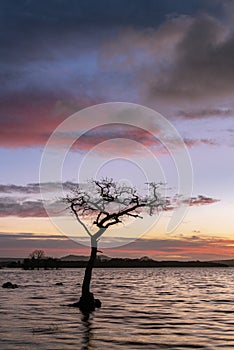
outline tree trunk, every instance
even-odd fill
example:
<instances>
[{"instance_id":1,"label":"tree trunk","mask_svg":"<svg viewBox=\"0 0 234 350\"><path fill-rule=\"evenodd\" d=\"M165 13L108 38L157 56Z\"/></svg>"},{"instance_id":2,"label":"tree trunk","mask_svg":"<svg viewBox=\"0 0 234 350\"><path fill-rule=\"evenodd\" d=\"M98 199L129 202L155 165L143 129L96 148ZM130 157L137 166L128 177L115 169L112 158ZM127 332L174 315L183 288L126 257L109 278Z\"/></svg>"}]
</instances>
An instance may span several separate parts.
<instances>
[{"instance_id":1,"label":"tree trunk","mask_svg":"<svg viewBox=\"0 0 234 350\"><path fill-rule=\"evenodd\" d=\"M92 272L96 258L97 254L97 241L105 230L105 229L101 228L95 235L91 236L91 252L89 260L86 267L82 285L82 293L79 301L73 304L71 304L68 306L79 307L81 311L85 314L88 314L93 311L97 308L101 307L101 301L98 299L94 299L94 295L90 291L90 287L92 275Z\"/></svg>"},{"instance_id":2,"label":"tree trunk","mask_svg":"<svg viewBox=\"0 0 234 350\"><path fill-rule=\"evenodd\" d=\"M93 269L96 258L97 252L97 246L92 246L91 248L91 252L89 260L85 270L85 273L82 286L82 297L86 298L85 297L90 294L90 286L92 274L92 269Z\"/></svg>"},{"instance_id":3,"label":"tree trunk","mask_svg":"<svg viewBox=\"0 0 234 350\"><path fill-rule=\"evenodd\" d=\"M92 269L93 269L97 254L97 242L96 238L92 236L91 241L91 252L90 257L85 270L85 273L82 285L82 293L79 302L73 304L69 306L72 306L79 307L81 311L85 314L89 314L90 312L94 311L96 307L101 307L101 303L99 299L94 299L94 295L90 292L90 288L92 273Z\"/></svg>"}]
</instances>

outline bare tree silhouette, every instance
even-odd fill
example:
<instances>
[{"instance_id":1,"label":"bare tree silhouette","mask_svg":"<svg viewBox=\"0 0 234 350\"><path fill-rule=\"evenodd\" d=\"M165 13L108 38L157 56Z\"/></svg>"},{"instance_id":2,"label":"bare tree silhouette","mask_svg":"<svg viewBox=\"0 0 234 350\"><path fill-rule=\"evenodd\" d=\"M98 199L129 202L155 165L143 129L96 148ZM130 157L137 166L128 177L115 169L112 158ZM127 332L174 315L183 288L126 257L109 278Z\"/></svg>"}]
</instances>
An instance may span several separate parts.
<instances>
[{"instance_id":1,"label":"bare tree silhouette","mask_svg":"<svg viewBox=\"0 0 234 350\"><path fill-rule=\"evenodd\" d=\"M31 254L30 252L29 258L34 259L40 260L44 258L45 258L45 252L43 250L38 249L34 250Z\"/></svg>"},{"instance_id":2,"label":"bare tree silhouette","mask_svg":"<svg viewBox=\"0 0 234 350\"><path fill-rule=\"evenodd\" d=\"M87 186L78 185L72 189L71 194L64 199L76 219L90 237L91 243L91 252L89 260L86 267L82 287L82 293L79 302L71 305L79 307L82 311L91 311L101 306L100 300L94 298L93 293L90 292L90 287L92 271L98 250L98 241L100 238L109 227L122 223L124 219L131 217L144 219L140 214L144 211L150 215L154 215L161 209L165 210L168 204L168 200L162 198L159 193L159 186L161 185L152 182L147 184L148 191L146 195L141 195L136 188L114 182L113 179L105 178L99 181L93 180ZM92 222L97 228L96 233L92 234L85 221L91 218Z\"/></svg>"},{"instance_id":3,"label":"bare tree silhouette","mask_svg":"<svg viewBox=\"0 0 234 350\"><path fill-rule=\"evenodd\" d=\"M41 261L45 258L45 252L43 250L39 249L35 249L32 253L30 253L29 257L31 260L33 268L36 267L39 271Z\"/></svg>"}]
</instances>

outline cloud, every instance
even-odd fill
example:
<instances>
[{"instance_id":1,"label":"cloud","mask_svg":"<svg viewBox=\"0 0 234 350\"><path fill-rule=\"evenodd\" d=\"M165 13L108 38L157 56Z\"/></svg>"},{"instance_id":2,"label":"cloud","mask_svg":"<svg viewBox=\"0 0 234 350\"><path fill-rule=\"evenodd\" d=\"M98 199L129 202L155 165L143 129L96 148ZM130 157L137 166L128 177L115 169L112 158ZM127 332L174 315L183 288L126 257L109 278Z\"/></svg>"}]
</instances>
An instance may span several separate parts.
<instances>
[{"instance_id":1,"label":"cloud","mask_svg":"<svg viewBox=\"0 0 234 350\"><path fill-rule=\"evenodd\" d=\"M0 193L9 194L15 194L17 193L26 195L29 194L39 194L41 190L42 191L51 192L56 191L59 184L55 182L50 182L46 183L30 183L24 186L23 185L5 184L0 184ZM62 185L65 190L69 190L74 184L75 183L69 182L64 182Z\"/></svg>"},{"instance_id":2,"label":"cloud","mask_svg":"<svg viewBox=\"0 0 234 350\"><path fill-rule=\"evenodd\" d=\"M161 3L150 0L146 7L141 1L130 1L127 8L122 0L117 2L103 0L97 5L95 1L70 1L69 5L64 1L39 4L35 1L24 1L21 5L15 0L11 2L3 1L0 5L0 29L3 34L0 39L0 53L2 61L0 95L1 99L0 114L0 147L20 147L43 146L51 133L67 116L83 108L97 103L122 100L145 104L153 101L169 108L174 108L175 99L185 102L189 100L227 96L233 93L233 75L232 71L233 51L233 34L230 28L215 17L220 11L222 1L182 1L178 3L169 1ZM213 15L196 15L207 10ZM84 142L84 149L88 142L88 134ZM188 118L186 109L183 116Z\"/></svg>"},{"instance_id":3,"label":"cloud","mask_svg":"<svg viewBox=\"0 0 234 350\"><path fill-rule=\"evenodd\" d=\"M28 232L16 233L8 233L0 232L0 235L1 239L5 239L6 238L10 240L14 240L18 241L27 239L30 240L40 239L41 240L54 240L52 239L59 240L65 240L68 238L66 237L61 235L57 235L43 234L44 233L38 234Z\"/></svg>"},{"instance_id":4,"label":"cloud","mask_svg":"<svg viewBox=\"0 0 234 350\"><path fill-rule=\"evenodd\" d=\"M146 255L158 260L204 260L226 258L232 258L234 251L234 239L213 237L197 236L190 237L159 238L149 239L139 239L133 242L118 248L105 249L104 254L109 255L114 257L118 256L127 257L139 257ZM89 248L76 243L61 235L40 234L26 233L12 234L2 232L0 235L1 245L0 249L1 253L14 252L15 256L22 256L27 257L31 250L40 248L45 250L47 255L53 255L60 256L73 253L89 255ZM121 239L123 244L123 237Z\"/></svg>"},{"instance_id":5,"label":"cloud","mask_svg":"<svg viewBox=\"0 0 234 350\"><path fill-rule=\"evenodd\" d=\"M23 218L36 217L49 217L44 207L42 200L29 200L17 199L10 197L0 197L0 217L14 216ZM50 211L50 216L61 216L66 215L66 209L64 204L60 201L55 201L47 205Z\"/></svg>"},{"instance_id":6,"label":"cloud","mask_svg":"<svg viewBox=\"0 0 234 350\"><path fill-rule=\"evenodd\" d=\"M114 255L117 252L123 256L129 254L139 257L145 254L159 260L198 260L196 259L204 260L226 258L232 258L234 250L233 246L234 240L225 238L221 239L217 237L192 236L190 237L179 237L164 239L157 238L153 239L139 239L134 242L128 244L117 249L110 249L107 251Z\"/></svg>"},{"instance_id":7,"label":"cloud","mask_svg":"<svg viewBox=\"0 0 234 350\"><path fill-rule=\"evenodd\" d=\"M203 109L199 110L199 109L191 111L179 111L177 115L180 117L188 119L193 119L221 117L228 117L233 116L234 112L232 109L228 108L216 108L212 109Z\"/></svg>"},{"instance_id":8,"label":"cloud","mask_svg":"<svg viewBox=\"0 0 234 350\"><path fill-rule=\"evenodd\" d=\"M199 111L199 118L209 116L230 115L227 106L234 90L232 82L234 77L232 62L234 58L234 28L224 19L220 19L210 14L202 13L191 16L185 15L180 15L169 18L158 27L144 28L124 28L118 35L115 41L107 39L100 52L99 60L100 68L109 71L116 69L120 72L134 75L138 92L144 100L156 106L166 105L169 113L176 101L185 107L193 108L195 112L184 112L184 117L197 115L196 106L198 100L205 108ZM219 104L224 107L219 108Z\"/></svg>"},{"instance_id":9,"label":"cloud","mask_svg":"<svg viewBox=\"0 0 234 350\"><path fill-rule=\"evenodd\" d=\"M203 195L198 195L197 197L193 197L190 199L183 202L190 204L188 205L190 206L196 206L212 204L221 201L218 199L207 197Z\"/></svg>"},{"instance_id":10,"label":"cloud","mask_svg":"<svg viewBox=\"0 0 234 350\"><path fill-rule=\"evenodd\" d=\"M11 193L15 193L32 194L39 193L40 191L39 184L29 184L26 186L15 185L13 184L8 185L0 184L0 193L7 193L7 194Z\"/></svg>"},{"instance_id":11,"label":"cloud","mask_svg":"<svg viewBox=\"0 0 234 350\"><path fill-rule=\"evenodd\" d=\"M14 254L17 257L21 256L26 257L35 249L42 249L46 251L46 255L55 256L53 255L60 256L67 254L76 253L80 253L83 251L88 255L90 250L70 240L66 237L57 235L52 235L28 233L11 234L2 232L0 235L1 244L0 251L1 256L6 255L6 256Z\"/></svg>"},{"instance_id":12,"label":"cloud","mask_svg":"<svg viewBox=\"0 0 234 350\"><path fill-rule=\"evenodd\" d=\"M157 156L168 154L170 155L171 150L181 149L181 148L186 146L189 148L202 144L211 145L216 145L219 143L214 140L205 138L199 139L195 139L187 137L183 139L173 135L170 131L164 130L153 123L153 117L151 125L147 125L147 129L125 124L117 123L111 123L111 116L110 116L107 124L101 125L85 132L79 137L81 131L75 131L61 132L56 135L54 143L59 146L60 144L69 145L71 141L76 140L71 147L71 150L83 153L90 150L99 156L105 156L107 153L113 155L117 154L120 155L142 156L146 157L150 154L145 150L147 149ZM143 113L142 118L145 117ZM74 124L74 131L76 127ZM100 146L97 149L96 146ZM137 114L135 118L137 119Z\"/></svg>"},{"instance_id":13,"label":"cloud","mask_svg":"<svg viewBox=\"0 0 234 350\"><path fill-rule=\"evenodd\" d=\"M220 201L220 199L217 199L209 197L202 195L195 196L190 198L183 198L183 196L177 196L176 194L176 196L169 198L171 197L166 197L167 205L165 209L165 211L170 211L175 209L176 208L180 207L180 206L185 204L191 206L197 206L208 205L216 203Z\"/></svg>"},{"instance_id":14,"label":"cloud","mask_svg":"<svg viewBox=\"0 0 234 350\"><path fill-rule=\"evenodd\" d=\"M1 197L0 202L0 217L12 216L25 217L46 217L47 215L45 210L41 201L29 201L19 202L10 197Z\"/></svg>"},{"instance_id":15,"label":"cloud","mask_svg":"<svg viewBox=\"0 0 234 350\"><path fill-rule=\"evenodd\" d=\"M176 46L171 60L165 69L163 69L162 74L149 81L149 91L152 98L155 96L163 98L178 100L189 100L191 101L213 99L217 98L221 100L233 94L233 80L234 76L232 63L234 58L234 33L231 28L227 26L217 19L211 16L203 14L192 19L190 24L181 39Z\"/></svg>"},{"instance_id":16,"label":"cloud","mask_svg":"<svg viewBox=\"0 0 234 350\"><path fill-rule=\"evenodd\" d=\"M180 16L180 17L167 20L158 27L154 28L150 27L146 28L131 28L133 27L123 28L118 35L116 41L108 40L102 45L99 54L99 61L100 69L106 71L115 70L127 72L133 69L137 75L146 64L149 68L153 67L152 73L155 77L171 60L170 55L174 53L176 46L183 37L186 30L191 22L191 18L184 16ZM143 78L143 84L145 79Z\"/></svg>"},{"instance_id":17,"label":"cloud","mask_svg":"<svg viewBox=\"0 0 234 350\"><path fill-rule=\"evenodd\" d=\"M66 99L66 94L60 93L56 96L51 96L50 92L44 91L43 93L35 91L31 92L27 91L22 92L12 93L2 99L0 110L0 146L9 148L37 146L44 146L54 129L67 117L72 113L93 104L100 102L94 99L81 96L75 99L69 98L65 108L58 102ZM31 87L32 91L35 88Z\"/></svg>"},{"instance_id":18,"label":"cloud","mask_svg":"<svg viewBox=\"0 0 234 350\"><path fill-rule=\"evenodd\" d=\"M219 144L220 143L216 140L203 138L197 139L186 138L182 140L184 141L184 142L187 147L190 148L196 146L201 145L205 144L203 145L215 146Z\"/></svg>"},{"instance_id":19,"label":"cloud","mask_svg":"<svg viewBox=\"0 0 234 350\"><path fill-rule=\"evenodd\" d=\"M80 137L78 141L73 144L73 149L82 152L92 150L99 145L101 146L101 152L99 147L96 152L99 156L107 154L122 154L124 155L129 154L137 156L143 154L143 146L149 149L158 155L168 153L166 147L159 141L160 131L152 124L152 132L150 132L145 129L131 125L111 123L111 118L107 121L112 124L99 126L86 132ZM63 136L64 138L69 137L76 139L76 136L70 133ZM172 145L173 140L168 138L168 144ZM173 148L179 147L174 140ZM167 135L163 138L166 139Z\"/></svg>"},{"instance_id":20,"label":"cloud","mask_svg":"<svg viewBox=\"0 0 234 350\"><path fill-rule=\"evenodd\" d=\"M98 3L94 0L70 0L68 5L66 0L59 1L54 0L44 3L39 3L35 0L29 1L23 1L19 4L18 0L2 1L0 6L1 14L1 26L6 29L6 34L2 39L7 47L11 44L19 43L20 39L27 38L24 43L24 49L29 49L32 39L42 44L51 38L64 39L64 35L76 32L91 31L92 33L102 28L108 31L108 29L129 26L138 28L151 27L156 27L170 14L175 14L182 13L187 15L208 10L214 13L220 13L220 5L223 1L209 0L191 0L188 4L187 0L183 0L177 3L166 0L162 3L151 0L147 1L147 6L143 5L141 0L129 0L127 8L125 0L120 0L117 2L114 0L100 0ZM47 52L40 52L46 56ZM34 57L34 51L30 54ZM40 38L45 40L39 41ZM37 57L37 51L35 56Z\"/></svg>"},{"instance_id":21,"label":"cloud","mask_svg":"<svg viewBox=\"0 0 234 350\"><path fill-rule=\"evenodd\" d=\"M33 196L39 194L41 188L43 192L52 193L58 189L58 183L35 183L33 184L29 184L25 186L11 185L0 185L0 193L10 195L8 196L0 196L0 217L14 216L23 218L32 217L49 217L44 207L45 204L51 216L64 216L68 215L66 204L61 200L57 199L42 201L44 200L32 198ZM182 199L177 197L167 198L168 204L166 210L172 210L179 205L185 203L190 205L188 206L196 206L212 204L217 202L220 200L200 195L189 199ZM68 192L78 184L71 182L66 182L62 184L63 190Z\"/></svg>"},{"instance_id":22,"label":"cloud","mask_svg":"<svg viewBox=\"0 0 234 350\"><path fill-rule=\"evenodd\" d=\"M23 218L38 217L40 218L49 217L45 208L46 207L50 214L50 216L64 216L68 215L68 211L66 209L66 205L61 199L56 199L56 195L58 190L58 185L61 186L60 183L52 182L47 183L31 183L24 186L17 185L11 184L7 185L3 184L0 184L0 217L13 216ZM64 182L62 185L64 192L70 191L76 184L72 182ZM38 199L41 191L45 194L48 194L48 198L45 200Z\"/></svg>"}]
</instances>

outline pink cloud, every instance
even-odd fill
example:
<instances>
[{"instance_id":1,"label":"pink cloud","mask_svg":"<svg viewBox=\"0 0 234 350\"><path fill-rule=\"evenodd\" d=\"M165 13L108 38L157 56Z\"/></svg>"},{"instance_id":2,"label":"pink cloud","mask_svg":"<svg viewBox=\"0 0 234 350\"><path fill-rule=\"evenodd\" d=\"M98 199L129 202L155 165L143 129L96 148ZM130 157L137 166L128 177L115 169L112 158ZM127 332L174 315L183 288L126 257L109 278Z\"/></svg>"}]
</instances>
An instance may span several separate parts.
<instances>
[{"instance_id":1,"label":"pink cloud","mask_svg":"<svg viewBox=\"0 0 234 350\"><path fill-rule=\"evenodd\" d=\"M8 96L2 99L0 109L0 146L3 147L14 148L21 147L44 146L50 135L63 120L78 110L97 103L97 100L84 97L80 97L75 100L70 98L65 102L62 96L56 98L50 95L28 93L15 93L14 96Z\"/></svg>"},{"instance_id":2,"label":"pink cloud","mask_svg":"<svg viewBox=\"0 0 234 350\"><path fill-rule=\"evenodd\" d=\"M190 199L186 201L184 201L190 205L188 206L196 206L212 204L221 201L218 199L216 199L204 196L205 195L200 195L196 197L193 197Z\"/></svg>"}]
</instances>

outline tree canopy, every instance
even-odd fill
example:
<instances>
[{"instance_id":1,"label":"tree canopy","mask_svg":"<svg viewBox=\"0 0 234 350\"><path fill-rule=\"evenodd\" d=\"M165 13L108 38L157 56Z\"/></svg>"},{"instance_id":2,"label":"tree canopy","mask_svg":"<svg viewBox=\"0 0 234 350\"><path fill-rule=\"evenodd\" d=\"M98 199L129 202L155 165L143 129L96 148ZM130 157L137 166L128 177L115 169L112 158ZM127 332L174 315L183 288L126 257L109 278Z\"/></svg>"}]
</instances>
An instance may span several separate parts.
<instances>
[{"instance_id":1,"label":"tree canopy","mask_svg":"<svg viewBox=\"0 0 234 350\"><path fill-rule=\"evenodd\" d=\"M113 181L113 179L104 178L100 180L93 180L84 185L80 184L74 186L69 195L64 199L68 203L71 211L78 221L83 227L90 237L97 240L101 236L103 232L111 226L122 223L125 219L130 217L137 218L143 218L142 213L145 212L151 215L155 214L158 210L166 210L170 202L161 196L159 190L160 185L153 182L147 183L147 189L146 193L142 195L135 187L130 186ZM92 225L95 225L99 229L96 233L92 235L90 230L85 222L87 218L91 219Z\"/></svg>"}]
</instances>

